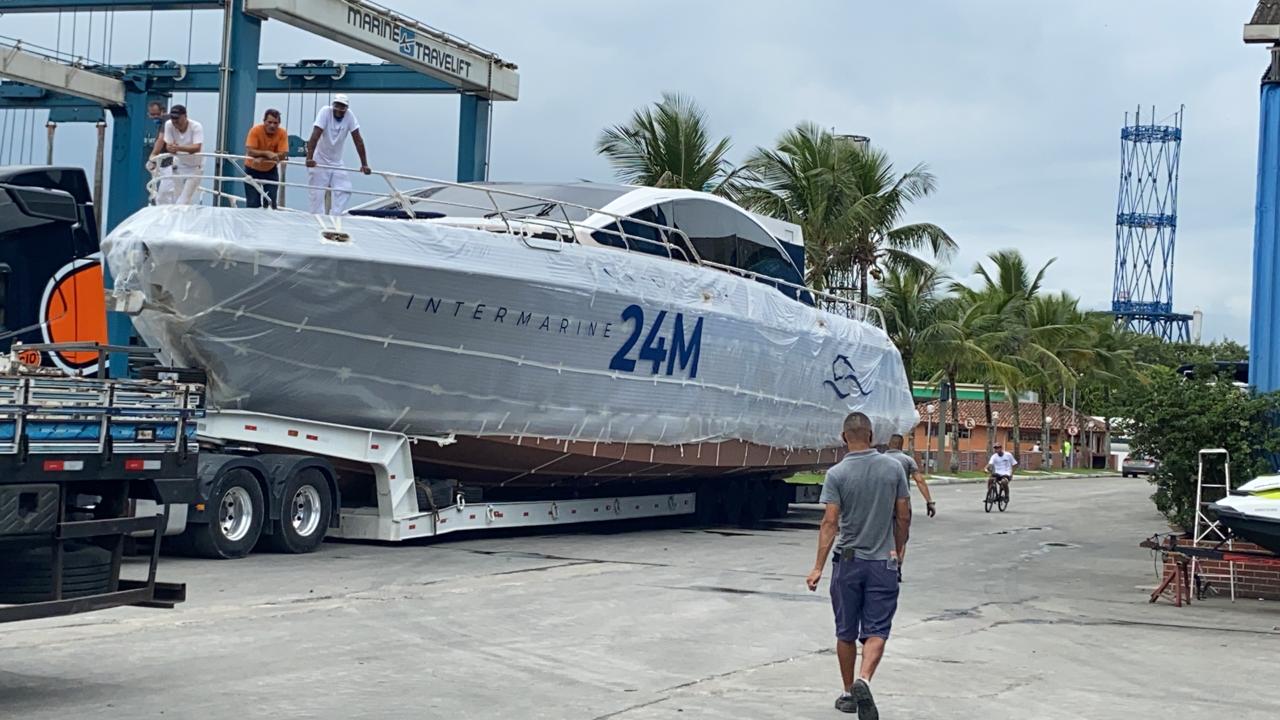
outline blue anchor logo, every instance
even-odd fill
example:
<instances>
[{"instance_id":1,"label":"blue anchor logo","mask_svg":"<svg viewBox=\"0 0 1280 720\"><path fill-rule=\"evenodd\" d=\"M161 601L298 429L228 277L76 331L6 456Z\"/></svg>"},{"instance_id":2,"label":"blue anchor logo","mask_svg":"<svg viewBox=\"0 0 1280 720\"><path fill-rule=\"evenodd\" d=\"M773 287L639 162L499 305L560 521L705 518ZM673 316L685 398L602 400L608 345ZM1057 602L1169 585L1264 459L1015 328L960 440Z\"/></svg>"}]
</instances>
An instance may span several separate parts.
<instances>
[{"instance_id":1,"label":"blue anchor logo","mask_svg":"<svg viewBox=\"0 0 1280 720\"><path fill-rule=\"evenodd\" d=\"M832 364L832 379L823 382L823 384L830 387L840 399L845 399L851 396L856 392L859 396L866 396L872 394L863 388L855 370L846 355L838 355Z\"/></svg>"}]
</instances>

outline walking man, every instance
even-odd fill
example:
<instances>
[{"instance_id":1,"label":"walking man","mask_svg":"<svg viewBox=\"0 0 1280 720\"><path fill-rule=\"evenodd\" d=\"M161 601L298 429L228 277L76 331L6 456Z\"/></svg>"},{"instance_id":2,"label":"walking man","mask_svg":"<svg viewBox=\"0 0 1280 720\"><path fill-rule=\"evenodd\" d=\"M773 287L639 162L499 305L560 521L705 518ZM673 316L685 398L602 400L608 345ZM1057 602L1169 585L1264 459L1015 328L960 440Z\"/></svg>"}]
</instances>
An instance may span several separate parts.
<instances>
[{"instance_id":1,"label":"walking man","mask_svg":"<svg viewBox=\"0 0 1280 720\"><path fill-rule=\"evenodd\" d=\"M329 215L341 215L345 210L350 196L351 184L347 170L341 169L347 136L351 137L360 159L360 171L366 175L370 174L364 142L360 133L358 120L349 110L349 100L345 94L336 94L333 98L331 105L321 109L315 121L307 146L306 165L309 169L310 201L310 212L318 215L325 214L325 195L328 190L331 195Z\"/></svg>"},{"instance_id":2,"label":"walking man","mask_svg":"<svg viewBox=\"0 0 1280 720\"><path fill-rule=\"evenodd\" d=\"M259 181L260 188L249 182L245 182L246 204L247 208L257 208L264 207L264 194L271 209L277 209L278 185L279 175L278 162L286 160L288 156L288 135L281 127L281 113L275 109L269 109L264 113L263 122L251 128L246 138L246 153L250 159L246 161L245 167L247 176Z\"/></svg>"},{"instance_id":3,"label":"walking man","mask_svg":"<svg viewBox=\"0 0 1280 720\"><path fill-rule=\"evenodd\" d=\"M850 452L827 472L820 498L826 506L819 533L816 563L806 580L809 590L816 591L829 554L834 566L830 589L836 625L837 652L844 690L834 703L837 710L859 714L862 720L878 720L878 712L869 685L882 657L896 610L899 590L898 563L909 537L910 505L906 473L901 462L876 452L872 445L872 423L863 413L851 413L845 418L841 437ZM855 670L858 642L863 650L861 665Z\"/></svg>"},{"instance_id":4,"label":"walking man","mask_svg":"<svg viewBox=\"0 0 1280 720\"><path fill-rule=\"evenodd\" d=\"M186 107L176 103L169 111L169 120L164 123L164 127L153 148L148 168L158 173L161 177L155 204L193 204L199 187L204 161L198 154L202 152L203 130L201 123L188 118ZM177 156L157 161L153 159L160 154L171 154Z\"/></svg>"},{"instance_id":5,"label":"walking man","mask_svg":"<svg viewBox=\"0 0 1280 720\"><path fill-rule=\"evenodd\" d=\"M936 515L936 508L927 484L922 475L914 458L903 451L904 437L898 434L893 434L890 439L887 454L900 462L907 474L909 479L913 480L921 493L926 503L927 515L931 518Z\"/></svg>"}]
</instances>

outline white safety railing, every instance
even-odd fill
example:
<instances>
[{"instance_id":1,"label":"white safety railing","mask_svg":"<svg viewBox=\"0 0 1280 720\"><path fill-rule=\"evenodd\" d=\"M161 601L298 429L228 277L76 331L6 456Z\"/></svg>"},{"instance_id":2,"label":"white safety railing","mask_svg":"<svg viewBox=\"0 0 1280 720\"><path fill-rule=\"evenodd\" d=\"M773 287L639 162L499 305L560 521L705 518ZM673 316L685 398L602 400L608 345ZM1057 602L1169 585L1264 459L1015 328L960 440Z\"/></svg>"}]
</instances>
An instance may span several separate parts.
<instances>
[{"instance_id":1,"label":"white safety railing","mask_svg":"<svg viewBox=\"0 0 1280 720\"><path fill-rule=\"evenodd\" d=\"M619 242L626 251L655 254L654 249L672 259L708 267L771 285L789 296L833 314L885 328L884 316L878 308L767 275L702 259L684 230L610 212L595 207L484 185L455 182L385 171L372 171L368 174L386 183L387 191L345 188L341 192L373 201L392 201L404 219L428 221L515 236L532 249L558 251L564 243L573 243L602 234ZM257 193L263 205L269 204L268 187L275 186L283 197L286 187L309 191L333 191L330 187L286 180L268 180L249 176L243 164L249 157L219 153L156 155L149 163L152 175L146 187L153 202L160 195L161 183L173 181L175 193L191 177L200 180L200 192L233 206L245 206L247 197L222 190L229 183L244 183L247 192ZM442 187L461 189L476 202L444 199L425 195L425 191ZM287 176L286 167L309 170L302 161L277 161L281 176ZM199 172L179 166L178 159L202 158ZM361 170L317 163L318 168L359 174ZM437 208L464 210L472 214L441 217ZM214 174L204 173L203 162L207 157L217 161ZM652 231L657 239L634 234L641 227ZM290 212L304 212L286 207L281 196L278 208ZM416 206L419 202L431 204L432 211ZM552 241L552 245L535 244L534 240ZM357 205L355 212L370 210ZM405 191L401 186L410 184L415 186Z\"/></svg>"}]
</instances>

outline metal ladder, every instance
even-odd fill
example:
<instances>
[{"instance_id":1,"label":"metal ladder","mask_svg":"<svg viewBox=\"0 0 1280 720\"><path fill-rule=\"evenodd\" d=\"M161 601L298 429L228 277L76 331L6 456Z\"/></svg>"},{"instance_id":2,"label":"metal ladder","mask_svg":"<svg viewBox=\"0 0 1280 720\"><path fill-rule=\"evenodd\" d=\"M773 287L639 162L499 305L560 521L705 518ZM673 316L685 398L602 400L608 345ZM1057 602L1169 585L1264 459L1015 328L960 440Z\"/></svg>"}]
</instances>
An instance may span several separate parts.
<instances>
[{"instance_id":1,"label":"metal ladder","mask_svg":"<svg viewBox=\"0 0 1280 720\"><path fill-rule=\"evenodd\" d=\"M1218 520L1212 519L1204 512L1207 505L1225 497L1231 492L1230 459L1229 451L1222 448L1202 448L1198 454L1198 463L1194 521L1192 531L1192 539L1195 546L1220 547L1224 541L1228 550L1234 549L1233 541ZM1209 580L1215 580L1227 583L1232 601L1236 600L1236 563L1228 561L1228 573L1217 572L1209 573L1202 572L1200 558L1192 556L1190 566L1190 571L1193 582L1199 577ZM1206 456L1223 455L1224 480L1220 483L1206 483L1204 473ZM1221 495L1206 502L1204 495L1205 489L1212 490L1222 490Z\"/></svg>"}]
</instances>

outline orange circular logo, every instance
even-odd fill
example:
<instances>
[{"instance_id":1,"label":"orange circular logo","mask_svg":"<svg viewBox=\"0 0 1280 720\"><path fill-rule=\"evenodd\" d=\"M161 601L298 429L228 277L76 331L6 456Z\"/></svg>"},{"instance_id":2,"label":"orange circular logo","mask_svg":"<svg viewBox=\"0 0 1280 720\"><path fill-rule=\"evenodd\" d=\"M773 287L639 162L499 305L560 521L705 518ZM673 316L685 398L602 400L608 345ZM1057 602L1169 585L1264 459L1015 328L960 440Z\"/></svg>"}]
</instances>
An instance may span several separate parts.
<instances>
[{"instance_id":1,"label":"orange circular logo","mask_svg":"<svg viewBox=\"0 0 1280 720\"><path fill-rule=\"evenodd\" d=\"M97 254L88 258L75 260L59 270L49 282L42 297L41 316L44 339L50 343L89 342L108 343L103 269ZM52 361L64 370L81 374L90 374L97 369L98 354L93 352L50 353Z\"/></svg>"},{"instance_id":2,"label":"orange circular logo","mask_svg":"<svg viewBox=\"0 0 1280 720\"><path fill-rule=\"evenodd\" d=\"M32 367L38 367L41 363L42 357L40 352L36 350L19 350L17 354L18 360L21 364Z\"/></svg>"}]
</instances>

